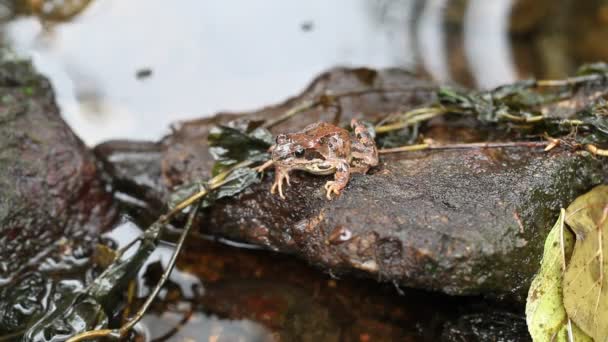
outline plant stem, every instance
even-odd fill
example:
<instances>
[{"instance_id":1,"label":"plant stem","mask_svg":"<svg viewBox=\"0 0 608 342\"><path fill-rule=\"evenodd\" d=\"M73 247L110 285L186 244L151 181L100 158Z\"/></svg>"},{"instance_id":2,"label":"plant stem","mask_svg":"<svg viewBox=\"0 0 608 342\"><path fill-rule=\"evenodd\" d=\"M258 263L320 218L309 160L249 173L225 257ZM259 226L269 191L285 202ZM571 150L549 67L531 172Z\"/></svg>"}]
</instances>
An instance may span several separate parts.
<instances>
[{"instance_id":1,"label":"plant stem","mask_svg":"<svg viewBox=\"0 0 608 342\"><path fill-rule=\"evenodd\" d=\"M88 340L96 338L109 337L120 339L126 337L129 332L142 318L168 279L176 264L177 258L183 247L185 240L193 225L194 219L200 207L200 201L190 213L188 217L188 220L181 235L167 267L155 287L146 299L144 303L132 318L118 329L104 329L87 331L72 337L66 341L69 342L76 342Z\"/></svg>"},{"instance_id":2,"label":"plant stem","mask_svg":"<svg viewBox=\"0 0 608 342\"><path fill-rule=\"evenodd\" d=\"M403 146L394 148L379 149L378 152L380 154L385 154L401 152L411 152L418 151L427 150L431 148L431 144L422 143L424 144L419 144Z\"/></svg>"},{"instance_id":3,"label":"plant stem","mask_svg":"<svg viewBox=\"0 0 608 342\"><path fill-rule=\"evenodd\" d=\"M342 98L377 93L394 93L420 91L435 91L437 87L413 87L411 88L392 88L370 89L362 89L349 91L333 94L327 92L319 96L314 100L305 100L297 104L278 117L273 120L268 121L261 126L264 128L271 128L291 118L296 115L308 110L312 109L320 105L328 103Z\"/></svg>"},{"instance_id":4,"label":"plant stem","mask_svg":"<svg viewBox=\"0 0 608 342\"><path fill-rule=\"evenodd\" d=\"M606 77L606 74L589 74L591 75L586 75L566 78L561 80L536 80L536 87L558 87L569 86L592 81L598 80Z\"/></svg>"},{"instance_id":5,"label":"plant stem","mask_svg":"<svg viewBox=\"0 0 608 342\"><path fill-rule=\"evenodd\" d=\"M186 237L192 227L194 218L200 207L200 201L189 215L187 223L183 231L180 236L177 246L167 267L156 286L145 302L132 319L119 329L104 329L87 331L77 335L67 340L69 342L75 342L88 340L102 337L123 338L143 316L168 278L175 265L178 256L183 246ZM208 181L206 186L196 193L181 202L168 213L160 217L155 224L162 224L166 223L180 211L193 204L213 190L218 188L227 182L226 178L235 169L250 166L253 162L249 161L244 161L233 166L229 169L219 174ZM159 232L154 234L155 237Z\"/></svg>"},{"instance_id":6,"label":"plant stem","mask_svg":"<svg viewBox=\"0 0 608 342\"><path fill-rule=\"evenodd\" d=\"M529 117L521 117L514 115L506 113L501 113L497 116L500 118L505 118L512 121L526 123L535 123L543 121L546 118L542 115L540 115Z\"/></svg>"},{"instance_id":7,"label":"plant stem","mask_svg":"<svg viewBox=\"0 0 608 342\"><path fill-rule=\"evenodd\" d=\"M321 103L320 100L310 101L312 100L307 100L302 102L291 108L281 115L273 120L268 121L261 126L264 128L271 128L285 121L298 114L315 107Z\"/></svg>"},{"instance_id":8,"label":"plant stem","mask_svg":"<svg viewBox=\"0 0 608 342\"><path fill-rule=\"evenodd\" d=\"M163 273L160 280L159 280L154 289L147 298L142 306L133 317L133 318L119 329L120 335L122 337L126 336L129 331L139 322L164 285L175 266L177 258L183 247L185 240L193 225L197 213L200 207L200 201L190 213L186 224L166 269Z\"/></svg>"},{"instance_id":9,"label":"plant stem","mask_svg":"<svg viewBox=\"0 0 608 342\"><path fill-rule=\"evenodd\" d=\"M429 120L433 118L447 113L446 109L442 107L430 107L426 108L421 108L417 109L407 112L402 115L402 119L394 123L385 125L379 125L375 127L376 133L380 134L396 130L399 130L409 126L412 126L418 123Z\"/></svg>"},{"instance_id":10,"label":"plant stem","mask_svg":"<svg viewBox=\"0 0 608 342\"><path fill-rule=\"evenodd\" d=\"M596 146L592 144L589 144L585 145L585 150L595 155L603 156L604 157L608 157L608 150L604 149L601 149Z\"/></svg>"},{"instance_id":11,"label":"plant stem","mask_svg":"<svg viewBox=\"0 0 608 342\"><path fill-rule=\"evenodd\" d=\"M198 192L187 198L178 204L170 211L165 215L163 215L160 219L161 222L166 222L178 213L198 200L203 197L207 195L209 191L216 189L225 184L225 178L233 171L238 168L246 167L254 163L251 161L247 160L236 164L212 178L207 184L208 186L202 189Z\"/></svg>"},{"instance_id":12,"label":"plant stem","mask_svg":"<svg viewBox=\"0 0 608 342\"><path fill-rule=\"evenodd\" d=\"M429 150L439 150L462 149L475 149L498 148L530 147L529 148L543 147L548 146L549 142L501 142L469 143L465 143L441 145L435 145L424 143L425 144L410 145L393 148L381 149L377 152L380 154L384 154L404 152L422 151Z\"/></svg>"},{"instance_id":13,"label":"plant stem","mask_svg":"<svg viewBox=\"0 0 608 342\"><path fill-rule=\"evenodd\" d=\"M76 342L90 340L98 338L109 338L111 337L116 339L120 338L118 336L114 336L114 330L108 329L102 329L98 330L93 330L82 333L70 338L65 342Z\"/></svg>"}]
</instances>

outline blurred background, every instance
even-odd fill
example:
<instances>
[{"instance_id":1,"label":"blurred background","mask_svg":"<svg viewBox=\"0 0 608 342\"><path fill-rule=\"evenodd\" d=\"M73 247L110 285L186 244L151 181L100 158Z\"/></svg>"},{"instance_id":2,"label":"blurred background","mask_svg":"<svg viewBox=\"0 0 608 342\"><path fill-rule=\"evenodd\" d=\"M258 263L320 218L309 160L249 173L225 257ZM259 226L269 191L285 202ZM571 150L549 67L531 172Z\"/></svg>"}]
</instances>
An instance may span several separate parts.
<instances>
[{"instance_id":1,"label":"blurred background","mask_svg":"<svg viewBox=\"0 0 608 342\"><path fill-rule=\"evenodd\" d=\"M608 39L608 0L334 0L266 0L262 1L234 0L213 1L185 0L0 0L0 35L3 45L33 59L37 67L51 79L65 118L88 145L112 138L157 139L167 132L170 122L209 115L221 110L243 111L278 102L301 91L316 74L335 66L401 67L411 69L442 83L453 82L472 87L487 88L527 77L554 78L570 74L580 63L608 59L608 44L597 44Z\"/></svg>"}]
</instances>

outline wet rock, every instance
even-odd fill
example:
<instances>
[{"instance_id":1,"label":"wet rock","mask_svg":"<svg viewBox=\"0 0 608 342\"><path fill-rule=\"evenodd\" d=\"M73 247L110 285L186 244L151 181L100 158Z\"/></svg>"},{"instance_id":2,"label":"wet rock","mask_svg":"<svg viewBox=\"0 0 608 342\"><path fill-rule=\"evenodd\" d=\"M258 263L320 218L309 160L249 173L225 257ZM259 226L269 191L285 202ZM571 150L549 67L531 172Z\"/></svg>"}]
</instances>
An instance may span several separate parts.
<instances>
[{"instance_id":1,"label":"wet rock","mask_svg":"<svg viewBox=\"0 0 608 342\"><path fill-rule=\"evenodd\" d=\"M262 182L233 199L223 200L205 212L205 232L260 245L277 251L295 254L334 275L350 273L407 286L461 295L476 294L523 299L540 260L544 239L559 210L580 194L605 180L605 163L586 153L576 153L560 149L545 153L540 149L505 149L420 152L382 157L381 164L366 175L355 175L339 198L329 201L324 197L323 185L329 178L294 172L284 200L270 194L272 172ZM206 137L211 124L234 119L235 115L221 114L214 118L182 123L156 147L159 160L148 162L145 172L151 179L160 174L162 180L141 184L143 177L135 157L131 165L124 157L118 165L110 162L117 155L127 155L141 148L142 144L108 143L96 151L107 163L127 192L134 196L138 193L157 194L163 200L171 187L209 176L212 161L206 146ZM348 122L352 117L377 118L390 112L422 105L434 99L429 86L406 73L394 70L381 71L337 69L321 76L300 96L285 103L249 114L248 119L274 118L302 99L312 98L326 91L341 92L364 88L393 88L414 87L417 91L384 94L372 93L343 99L339 122ZM336 113L327 108L319 108L300 115L276 128L273 133L294 131L319 120L333 121Z\"/></svg>"},{"instance_id":2,"label":"wet rock","mask_svg":"<svg viewBox=\"0 0 608 342\"><path fill-rule=\"evenodd\" d=\"M57 241L64 237L81 236L107 227L115 215L110 196L101 180L94 156L74 134L60 117L49 82L35 72L29 62L3 59L0 63L0 280L8 277L32 258L41 256Z\"/></svg>"}]
</instances>

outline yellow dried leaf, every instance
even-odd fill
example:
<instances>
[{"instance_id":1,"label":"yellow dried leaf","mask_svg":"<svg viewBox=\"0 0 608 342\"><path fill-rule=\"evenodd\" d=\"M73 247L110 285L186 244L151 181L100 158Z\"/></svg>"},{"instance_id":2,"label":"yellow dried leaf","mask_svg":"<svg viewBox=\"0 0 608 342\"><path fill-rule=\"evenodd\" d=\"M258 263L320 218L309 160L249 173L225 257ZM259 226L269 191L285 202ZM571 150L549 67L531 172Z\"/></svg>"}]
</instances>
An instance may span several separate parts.
<instances>
[{"instance_id":1,"label":"yellow dried leaf","mask_svg":"<svg viewBox=\"0 0 608 342\"><path fill-rule=\"evenodd\" d=\"M605 270L608 265L608 254L604 253L608 245L608 232L606 228L608 224L608 186L602 185L579 197L568 207L565 220L577 236L573 253L566 270L563 283L564 303L568 316L574 322L597 342L608 341L608 277L606 277Z\"/></svg>"},{"instance_id":2,"label":"yellow dried leaf","mask_svg":"<svg viewBox=\"0 0 608 342\"><path fill-rule=\"evenodd\" d=\"M565 212L562 208L559 218L545 240L543 256L540 270L534 279L529 290L526 306L526 318L528 329L534 341L539 342L551 341L564 342L572 340L584 342L592 340L569 321L563 304L562 289L563 273L566 263L566 256L571 254L574 244L573 234L564 227Z\"/></svg>"}]
</instances>

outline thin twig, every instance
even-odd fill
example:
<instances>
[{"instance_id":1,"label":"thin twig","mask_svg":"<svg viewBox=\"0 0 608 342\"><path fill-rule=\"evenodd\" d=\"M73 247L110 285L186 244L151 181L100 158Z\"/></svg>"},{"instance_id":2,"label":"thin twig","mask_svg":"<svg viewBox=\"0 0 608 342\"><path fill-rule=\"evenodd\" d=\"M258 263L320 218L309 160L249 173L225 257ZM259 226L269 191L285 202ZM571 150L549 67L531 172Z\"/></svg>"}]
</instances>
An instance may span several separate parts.
<instances>
[{"instance_id":1,"label":"thin twig","mask_svg":"<svg viewBox=\"0 0 608 342\"><path fill-rule=\"evenodd\" d=\"M411 88L391 88L369 89L362 89L349 91L333 94L329 92L322 94L313 100L304 100L288 110L278 117L273 120L268 121L261 126L264 128L271 128L287 120L296 115L319 106L342 98L378 93L392 93L436 90L436 87L413 87Z\"/></svg>"},{"instance_id":2,"label":"thin twig","mask_svg":"<svg viewBox=\"0 0 608 342\"><path fill-rule=\"evenodd\" d=\"M606 77L606 74L589 74L591 75L586 75L566 78L561 80L537 80L535 83L537 87L558 87L569 86L587 82L598 80Z\"/></svg>"},{"instance_id":3,"label":"thin twig","mask_svg":"<svg viewBox=\"0 0 608 342\"><path fill-rule=\"evenodd\" d=\"M501 113L496 116L499 118L505 118L512 121L516 122L527 123L537 123L542 121L546 118L542 115L533 116L529 117L522 117L506 113Z\"/></svg>"},{"instance_id":4,"label":"thin twig","mask_svg":"<svg viewBox=\"0 0 608 342\"><path fill-rule=\"evenodd\" d=\"M418 123L429 120L433 118L444 114L448 112L447 108L439 107L429 107L425 108L421 108L417 109L407 112L400 116L400 120L396 121L395 123L378 125L375 128L375 132L379 134L402 129L409 126L412 126Z\"/></svg>"},{"instance_id":5,"label":"thin twig","mask_svg":"<svg viewBox=\"0 0 608 342\"><path fill-rule=\"evenodd\" d=\"M161 336L154 338L151 342L167 341L168 339L172 337L182 329L191 319L194 313L194 305L191 305L188 311L184 313L184 315L180 321L168 331Z\"/></svg>"},{"instance_id":6,"label":"thin twig","mask_svg":"<svg viewBox=\"0 0 608 342\"><path fill-rule=\"evenodd\" d=\"M201 198L207 195L209 191L216 189L225 184L225 180L228 175L233 171L238 168L246 167L250 166L254 162L247 160L234 165L227 170L224 171L213 178L208 182L208 187L203 188L198 192L187 198L178 204L168 213L160 218L160 222L167 222L178 213L187 207L191 205Z\"/></svg>"},{"instance_id":7,"label":"thin twig","mask_svg":"<svg viewBox=\"0 0 608 342\"><path fill-rule=\"evenodd\" d=\"M546 134L545 135L545 139L550 142L549 143L545 148L545 152L547 152L561 145L561 140L559 139L554 138Z\"/></svg>"},{"instance_id":8,"label":"thin twig","mask_svg":"<svg viewBox=\"0 0 608 342\"><path fill-rule=\"evenodd\" d=\"M120 338L124 337L143 316L168 278L174 266L178 256L183 246L184 241L190 230L197 211L200 206L200 202L190 214L186 225L181 235L176 248L166 269L153 291L148 297L145 302L132 319L119 329L106 329L87 331L70 338L67 342L75 342L88 340L103 337L113 337ZM245 161L235 165L211 179L204 188L181 202L168 213L159 218L159 223L166 223L174 216L187 207L195 203L201 198L207 195L211 191L218 188L227 182L227 176L237 168L246 167L254 163L250 161Z\"/></svg>"},{"instance_id":9,"label":"thin twig","mask_svg":"<svg viewBox=\"0 0 608 342\"><path fill-rule=\"evenodd\" d=\"M542 141L544 142L495 142L473 143L464 143L440 145L435 145L424 143L425 144L409 145L400 147L383 149L378 150L378 153L383 154L405 152L432 150L468 149L504 148L526 147L530 148L543 147L548 146L548 142Z\"/></svg>"},{"instance_id":10,"label":"thin twig","mask_svg":"<svg viewBox=\"0 0 608 342\"><path fill-rule=\"evenodd\" d=\"M410 145L393 148L379 149L378 152L380 154L384 154L402 152L409 152L427 150L431 148L431 145L426 143L421 144L411 145Z\"/></svg>"},{"instance_id":11,"label":"thin twig","mask_svg":"<svg viewBox=\"0 0 608 342\"><path fill-rule=\"evenodd\" d=\"M270 128L275 126L289 119L297 114L301 113L305 111L313 108L321 104L321 100L310 101L312 100L305 100L290 109L278 117L273 120L268 121L261 126L264 128Z\"/></svg>"},{"instance_id":12,"label":"thin twig","mask_svg":"<svg viewBox=\"0 0 608 342\"><path fill-rule=\"evenodd\" d=\"M178 255L179 255L183 247L186 238L193 225L194 219L200 207L200 201L190 213L186 224L170 260L160 279L153 290L147 297L145 302L131 319L117 330L111 329L92 330L74 336L67 340L67 342L76 342L88 340L95 338L106 337L111 337L124 338L141 319L144 315L168 279L176 263Z\"/></svg>"},{"instance_id":13,"label":"thin twig","mask_svg":"<svg viewBox=\"0 0 608 342\"><path fill-rule=\"evenodd\" d=\"M193 225L197 213L200 207L200 201L190 213L186 224L166 269L152 292L148 297L142 306L129 322L120 328L120 335L125 336L141 319L168 279L175 266L178 257L183 247L186 238Z\"/></svg>"},{"instance_id":14,"label":"thin twig","mask_svg":"<svg viewBox=\"0 0 608 342\"><path fill-rule=\"evenodd\" d=\"M607 157L608 155L608 150L604 149L601 149L596 146L592 144L587 144L586 146L585 144L585 149L592 154Z\"/></svg>"}]
</instances>

